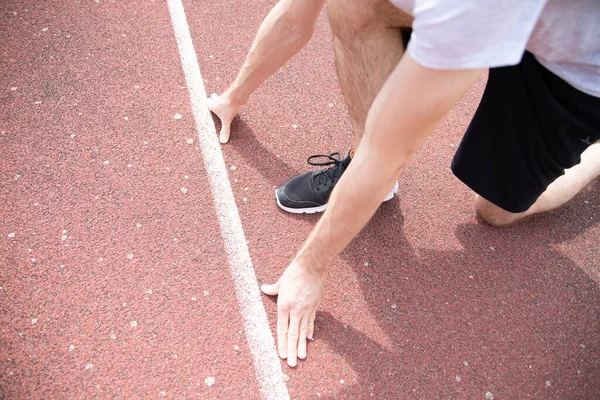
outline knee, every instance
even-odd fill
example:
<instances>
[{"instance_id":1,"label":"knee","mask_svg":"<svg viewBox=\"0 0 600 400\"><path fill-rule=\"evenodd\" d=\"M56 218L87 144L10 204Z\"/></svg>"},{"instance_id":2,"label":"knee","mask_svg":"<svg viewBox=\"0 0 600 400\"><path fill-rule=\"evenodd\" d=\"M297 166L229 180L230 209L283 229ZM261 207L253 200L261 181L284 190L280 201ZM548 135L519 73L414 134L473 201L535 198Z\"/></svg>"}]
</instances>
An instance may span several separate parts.
<instances>
[{"instance_id":1,"label":"knee","mask_svg":"<svg viewBox=\"0 0 600 400\"><path fill-rule=\"evenodd\" d=\"M360 29L368 26L375 21L373 4L375 0L364 1L358 0L327 0L327 10L332 30L335 35L346 33L352 30Z\"/></svg>"},{"instance_id":2,"label":"knee","mask_svg":"<svg viewBox=\"0 0 600 400\"><path fill-rule=\"evenodd\" d=\"M370 31L374 28L385 27L389 23L390 15L402 13L388 0L327 0L327 10L332 30L336 37L355 36L361 32ZM407 16L406 26L410 26L411 18Z\"/></svg>"},{"instance_id":3,"label":"knee","mask_svg":"<svg viewBox=\"0 0 600 400\"><path fill-rule=\"evenodd\" d=\"M501 227L510 225L522 218L522 215L509 212L488 201L480 196L476 196L475 205L478 214L488 224L495 227Z\"/></svg>"}]
</instances>

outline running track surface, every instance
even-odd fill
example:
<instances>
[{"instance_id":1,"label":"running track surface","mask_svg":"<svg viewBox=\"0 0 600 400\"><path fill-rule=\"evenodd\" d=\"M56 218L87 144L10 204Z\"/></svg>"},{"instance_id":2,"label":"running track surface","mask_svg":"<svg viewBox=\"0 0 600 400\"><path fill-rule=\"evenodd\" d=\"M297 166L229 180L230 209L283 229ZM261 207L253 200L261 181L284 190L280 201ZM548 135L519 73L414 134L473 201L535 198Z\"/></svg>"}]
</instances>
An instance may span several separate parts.
<instances>
[{"instance_id":1,"label":"running track surface","mask_svg":"<svg viewBox=\"0 0 600 400\"><path fill-rule=\"evenodd\" d=\"M261 382L235 291L236 274L232 274L207 175L167 1L121 2L106 0L78 2L6 0L0 6L0 31L3 41L0 52L0 185L0 398L269 398ZM372 221L335 262L331 271L307 359L291 370L281 361L274 378L291 398L466 399L591 399L600 396L600 273L599 260L600 182L595 182L565 208L501 231L488 227L475 216L471 194L449 171L450 161L486 83L483 75L416 157L401 177L399 197L381 206ZM347 150L351 143L350 126L335 75L330 34L324 11L310 45L257 91L234 123L231 142L221 148L258 283L275 281L318 219L318 215L287 215L274 205L273 188L306 169L308 155ZM207 93L223 91L239 69L260 23L274 1L182 1ZM276 302L263 296L262 301L272 332L276 321Z\"/></svg>"}]
</instances>

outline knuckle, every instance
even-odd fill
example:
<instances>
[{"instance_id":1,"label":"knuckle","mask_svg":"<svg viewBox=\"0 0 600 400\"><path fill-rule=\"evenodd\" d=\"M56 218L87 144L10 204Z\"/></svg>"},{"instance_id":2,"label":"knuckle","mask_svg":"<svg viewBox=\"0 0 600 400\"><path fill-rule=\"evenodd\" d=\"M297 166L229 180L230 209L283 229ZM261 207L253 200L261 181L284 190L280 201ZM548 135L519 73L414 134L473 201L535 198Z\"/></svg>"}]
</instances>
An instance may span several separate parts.
<instances>
[{"instance_id":1,"label":"knuckle","mask_svg":"<svg viewBox=\"0 0 600 400\"><path fill-rule=\"evenodd\" d=\"M296 317L301 317L304 313L304 308L302 307L295 307L295 308L291 310L290 315Z\"/></svg>"},{"instance_id":2,"label":"knuckle","mask_svg":"<svg viewBox=\"0 0 600 400\"><path fill-rule=\"evenodd\" d=\"M309 307L304 305L299 305L290 310L290 315L301 318L307 314L308 314Z\"/></svg>"},{"instance_id":3,"label":"knuckle","mask_svg":"<svg viewBox=\"0 0 600 400\"><path fill-rule=\"evenodd\" d=\"M290 305L286 303L278 303L278 308L277 306L278 311L288 313L290 310Z\"/></svg>"}]
</instances>

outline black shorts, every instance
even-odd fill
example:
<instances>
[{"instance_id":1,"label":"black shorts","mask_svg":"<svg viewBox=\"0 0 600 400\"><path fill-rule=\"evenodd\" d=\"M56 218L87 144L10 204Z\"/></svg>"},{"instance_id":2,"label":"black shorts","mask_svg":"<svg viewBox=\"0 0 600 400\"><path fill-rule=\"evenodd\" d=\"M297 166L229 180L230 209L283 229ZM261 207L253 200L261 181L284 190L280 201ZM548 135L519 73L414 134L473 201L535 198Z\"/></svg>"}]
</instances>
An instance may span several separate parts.
<instances>
[{"instance_id":1,"label":"black shorts","mask_svg":"<svg viewBox=\"0 0 600 400\"><path fill-rule=\"evenodd\" d=\"M482 197L505 210L515 213L526 211L556 178L564 174L564 170L579 163L581 153L591 144L600 140L600 98L588 95L576 89L543 67L532 54L526 52L520 65L490 69L488 80L481 102L465 134L452 162L452 171L462 181Z\"/></svg>"}]
</instances>

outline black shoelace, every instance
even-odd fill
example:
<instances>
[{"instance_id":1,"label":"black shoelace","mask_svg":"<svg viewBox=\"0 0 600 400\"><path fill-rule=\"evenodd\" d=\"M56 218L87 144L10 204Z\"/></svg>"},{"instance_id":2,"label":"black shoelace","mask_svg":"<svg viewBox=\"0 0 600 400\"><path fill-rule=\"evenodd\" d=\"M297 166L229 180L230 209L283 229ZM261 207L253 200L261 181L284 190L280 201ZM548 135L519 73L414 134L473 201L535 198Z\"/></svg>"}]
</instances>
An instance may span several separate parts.
<instances>
[{"instance_id":1,"label":"black shoelace","mask_svg":"<svg viewBox=\"0 0 600 400\"><path fill-rule=\"evenodd\" d=\"M313 175L313 182L315 182L316 186L326 186L328 187L336 183L336 182L340 177L345 169L339 151L334 153L313 155L309 157L307 161L310 165L317 166L325 166L334 165L332 167L318 171ZM318 159L321 158L325 159L328 161L318 162L312 160Z\"/></svg>"}]
</instances>

